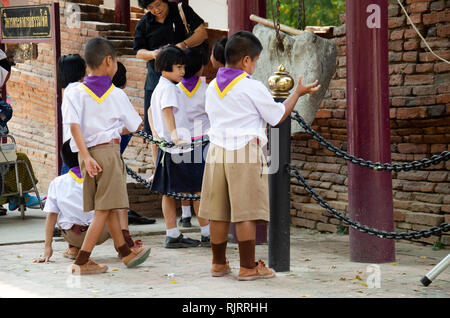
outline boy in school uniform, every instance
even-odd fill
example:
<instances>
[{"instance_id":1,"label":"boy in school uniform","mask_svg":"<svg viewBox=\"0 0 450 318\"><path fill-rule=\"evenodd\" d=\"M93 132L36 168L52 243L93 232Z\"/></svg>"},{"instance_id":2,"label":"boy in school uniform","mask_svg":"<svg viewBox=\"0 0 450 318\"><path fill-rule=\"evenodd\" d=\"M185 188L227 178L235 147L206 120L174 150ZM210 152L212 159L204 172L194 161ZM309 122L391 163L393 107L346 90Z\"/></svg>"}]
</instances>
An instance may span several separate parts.
<instances>
[{"instance_id":1,"label":"boy in school uniform","mask_svg":"<svg viewBox=\"0 0 450 318\"><path fill-rule=\"evenodd\" d=\"M283 103L276 103L264 84L251 78L262 49L260 41L250 32L242 31L235 34L228 40L225 50L226 67L219 69L216 79L211 82L206 93L206 109L211 125L208 134L210 138L210 146L207 157L203 179L199 216L210 220L211 246L213 256L211 274L215 277L223 276L231 272L226 256L227 237L230 222L235 222L239 248L240 264L238 280L251 280L275 277L275 272L266 266L262 260L255 262L256 222L269 222L268 175L262 172L266 164L261 146L267 144L266 125L276 126L285 120L293 110L297 101L302 95L314 93L319 89L318 82L304 86L301 77L293 94Z\"/></svg>"},{"instance_id":2,"label":"boy in school uniform","mask_svg":"<svg viewBox=\"0 0 450 318\"><path fill-rule=\"evenodd\" d=\"M117 70L117 61L113 44L100 36L89 40L86 44L84 55L87 65L91 72L84 82L66 93L67 105L63 116L64 124L70 124L72 133L71 148L73 152L79 152L80 166L83 178L83 210L87 212L95 209L94 218L86 234L85 239L72 267L72 273L81 275L107 272L107 266L95 263L89 257L103 229L106 224L125 265L130 268L139 265L148 258L151 249L141 247L131 250L124 239L119 220L118 209L128 209L129 205L126 184L126 176L125 165L120 154L120 135L136 131L142 120L123 91L112 84L112 80Z\"/></svg>"},{"instance_id":3,"label":"boy in school uniform","mask_svg":"<svg viewBox=\"0 0 450 318\"><path fill-rule=\"evenodd\" d=\"M94 216L94 211L87 213L82 211L82 186L83 180L80 169L78 159L78 154L71 152L69 139L62 145L61 156L68 169L68 173L59 176L52 180L49 187L47 200L44 209L47 214L45 229L45 239L44 256L33 261L39 263L48 262L53 254L52 244L53 238L53 230L56 224L61 228L61 233L65 240L69 245L67 249L63 252L63 256L71 259L75 259L86 235L86 232ZM101 244L107 240L110 236L105 226L97 242L97 245Z\"/></svg>"},{"instance_id":4,"label":"boy in school uniform","mask_svg":"<svg viewBox=\"0 0 450 318\"><path fill-rule=\"evenodd\" d=\"M87 213L83 212L83 179L79 165L78 154L71 151L70 146L70 139L63 144L61 151L61 156L68 169L68 173L59 176L52 180L49 187L47 200L43 211L47 213L45 229L45 244L43 257L35 260L34 262L48 262L53 253L52 245L53 237L53 230L57 223L65 240L69 246L63 253L63 257L75 259L84 241L89 226L92 222L94 215L94 210ZM120 222L124 238L130 248L138 247L140 241L133 241L130 236L128 230L128 220L121 218ZM98 240L96 245L100 245L111 237L106 226L105 226ZM126 229L128 233L123 230Z\"/></svg>"}]
</instances>

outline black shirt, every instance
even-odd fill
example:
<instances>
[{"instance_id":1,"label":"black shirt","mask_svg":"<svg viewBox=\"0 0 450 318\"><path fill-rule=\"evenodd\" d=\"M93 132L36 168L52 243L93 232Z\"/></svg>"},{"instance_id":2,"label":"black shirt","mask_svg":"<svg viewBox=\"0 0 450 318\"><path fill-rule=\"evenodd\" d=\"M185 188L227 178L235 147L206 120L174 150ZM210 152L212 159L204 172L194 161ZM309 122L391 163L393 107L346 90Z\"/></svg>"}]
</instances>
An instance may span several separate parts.
<instances>
[{"instance_id":1,"label":"black shirt","mask_svg":"<svg viewBox=\"0 0 450 318\"><path fill-rule=\"evenodd\" d=\"M177 3L168 2L169 12L163 24L156 21L154 16L149 12L139 21L136 27L134 37L134 51L136 52L141 49L145 49L150 51L158 49L168 44L172 44L174 45L187 39L191 35L188 35L180 15ZM190 6L183 3L183 10L191 32L192 32L205 22L204 20L196 14ZM156 86L159 80L160 74L154 71L154 60L151 60L148 64L148 72L145 85L145 90L153 90Z\"/></svg>"}]
</instances>

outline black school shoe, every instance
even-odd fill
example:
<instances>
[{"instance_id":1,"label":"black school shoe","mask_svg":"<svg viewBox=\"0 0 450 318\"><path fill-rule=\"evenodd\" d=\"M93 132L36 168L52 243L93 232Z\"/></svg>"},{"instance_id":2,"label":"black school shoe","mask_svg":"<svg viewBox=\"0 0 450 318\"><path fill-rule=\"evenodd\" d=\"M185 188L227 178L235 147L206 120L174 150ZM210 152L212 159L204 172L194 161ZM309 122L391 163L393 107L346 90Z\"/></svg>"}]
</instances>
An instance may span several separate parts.
<instances>
[{"instance_id":1,"label":"black school shoe","mask_svg":"<svg viewBox=\"0 0 450 318\"><path fill-rule=\"evenodd\" d=\"M191 221L191 217L189 217L185 218L181 217L178 224L179 224L179 226L183 227L188 228L192 227Z\"/></svg>"},{"instance_id":2,"label":"black school shoe","mask_svg":"<svg viewBox=\"0 0 450 318\"><path fill-rule=\"evenodd\" d=\"M210 236L203 236L202 234L201 239L201 246L204 247L211 247L210 242Z\"/></svg>"},{"instance_id":3,"label":"black school shoe","mask_svg":"<svg viewBox=\"0 0 450 318\"><path fill-rule=\"evenodd\" d=\"M186 239L182 234L177 238L173 238L166 236L165 247L166 248L182 248L195 247L199 246L201 242L198 240L194 240L186 237Z\"/></svg>"},{"instance_id":4,"label":"black school shoe","mask_svg":"<svg viewBox=\"0 0 450 318\"><path fill-rule=\"evenodd\" d=\"M128 223L131 224L154 224L156 221L156 219L145 217L143 217L138 214L133 210L128 210Z\"/></svg>"}]
</instances>

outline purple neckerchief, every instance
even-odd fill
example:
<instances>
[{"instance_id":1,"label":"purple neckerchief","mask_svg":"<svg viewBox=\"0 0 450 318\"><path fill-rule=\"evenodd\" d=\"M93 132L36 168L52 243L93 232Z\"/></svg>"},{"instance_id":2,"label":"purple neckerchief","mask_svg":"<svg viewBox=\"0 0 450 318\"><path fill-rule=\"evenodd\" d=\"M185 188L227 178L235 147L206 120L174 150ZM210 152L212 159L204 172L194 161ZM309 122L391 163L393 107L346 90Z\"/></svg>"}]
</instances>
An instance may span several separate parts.
<instances>
[{"instance_id":1,"label":"purple neckerchief","mask_svg":"<svg viewBox=\"0 0 450 318\"><path fill-rule=\"evenodd\" d=\"M85 77L83 84L89 88L96 96L100 98L111 88L112 82L111 78L108 76L87 76L89 77Z\"/></svg>"},{"instance_id":2,"label":"purple neckerchief","mask_svg":"<svg viewBox=\"0 0 450 318\"><path fill-rule=\"evenodd\" d=\"M78 166L71 168L70 171L75 174L78 178L82 178L81 170L79 166Z\"/></svg>"},{"instance_id":3,"label":"purple neckerchief","mask_svg":"<svg viewBox=\"0 0 450 318\"><path fill-rule=\"evenodd\" d=\"M181 82L186 89L190 92L192 92L195 88L198 82L199 78L198 76L194 76L192 77L187 79L183 78Z\"/></svg>"},{"instance_id":4,"label":"purple neckerchief","mask_svg":"<svg viewBox=\"0 0 450 318\"><path fill-rule=\"evenodd\" d=\"M220 91L224 91L225 88L237 77L241 75L244 71L240 69L228 68L223 67L218 70L216 80L217 85L220 90ZM246 77L250 78L249 76Z\"/></svg>"}]
</instances>

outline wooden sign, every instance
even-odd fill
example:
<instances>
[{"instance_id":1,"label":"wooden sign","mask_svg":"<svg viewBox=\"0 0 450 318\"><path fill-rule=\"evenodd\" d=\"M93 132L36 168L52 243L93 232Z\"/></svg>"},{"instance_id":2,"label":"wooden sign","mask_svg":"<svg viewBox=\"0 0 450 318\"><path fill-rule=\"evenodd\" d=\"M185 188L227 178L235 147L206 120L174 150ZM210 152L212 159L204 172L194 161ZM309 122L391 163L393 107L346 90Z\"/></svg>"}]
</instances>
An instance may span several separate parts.
<instances>
[{"instance_id":1,"label":"wooden sign","mask_svg":"<svg viewBox=\"0 0 450 318\"><path fill-rule=\"evenodd\" d=\"M48 39L52 38L51 14L52 6L50 5L38 5L36 6L28 6L6 7L0 8L1 32L1 38L5 40L41 39Z\"/></svg>"}]
</instances>

